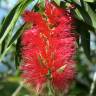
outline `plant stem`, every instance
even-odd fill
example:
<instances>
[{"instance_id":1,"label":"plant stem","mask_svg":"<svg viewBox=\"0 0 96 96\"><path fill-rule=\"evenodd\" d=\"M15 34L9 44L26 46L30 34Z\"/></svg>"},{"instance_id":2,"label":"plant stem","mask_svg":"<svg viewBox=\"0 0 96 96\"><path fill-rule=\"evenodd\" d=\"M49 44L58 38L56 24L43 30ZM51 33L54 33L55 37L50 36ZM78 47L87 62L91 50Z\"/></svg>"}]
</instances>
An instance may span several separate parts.
<instances>
[{"instance_id":1,"label":"plant stem","mask_svg":"<svg viewBox=\"0 0 96 96\"><path fill-rule=\"evenodd\" d=\"M20 81L20 84L13 94L10 96L18 96L19 93L23 87L23 86L25 82L26 81L22 81L21 83Z\"/></svg>"},{"instance_id":2,"label":"plant stem","mask_svg":"<svg viewBox=\"0 0 96 96\"><path fill-rule=\"evenodd\" d=\"M4 54L0 55L0 62L1 62L6 53L10 50L11 46L10 46L2 53Z\"/></svg>"},{"instance_id":3,"label":"plant stem","mask_svg":"<svg viewBox=\"0 0 96 96\"><path fill-rule=\"evenodd\" d=\"M90 90L89 96L92 96L93 93L95 88L96 80L96 72L95 72L93 77L93 81L91 85Z\"/></svg>"},{"instance_id":4,"label":"plant stem","mask_svg":"<svg viewBox=\"0 0 96 96\"><path fill-rule=\"evenodd\" d=\"M54 96L55 94L54 95L54 90L51 83L51 80L49 80L48 83L47 88L48 86L48 96Z\"/></svg>"}]
</instances>

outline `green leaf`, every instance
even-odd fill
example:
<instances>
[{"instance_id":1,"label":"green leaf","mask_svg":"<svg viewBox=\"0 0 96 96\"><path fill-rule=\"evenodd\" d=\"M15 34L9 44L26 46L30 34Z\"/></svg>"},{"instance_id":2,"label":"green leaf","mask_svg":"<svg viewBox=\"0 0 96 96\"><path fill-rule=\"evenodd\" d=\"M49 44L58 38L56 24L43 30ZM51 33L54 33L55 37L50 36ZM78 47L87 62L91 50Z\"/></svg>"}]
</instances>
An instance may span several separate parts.
<instances>
[{"instance_id":1,"label":"green leaf","mask_svg":"<svg viewBox=\"0 0 96 96\"><path fill-rule=\"evenodd\" d=\"M83 1L90 2L96 2L96 0L85 0Z\"/></svg>"},{"instance_id":2,"label":"green leaf","mask_svg":"<svg viewBox=\"0 0 96 96\"><path fill-rule=\"evenodd\" d=\"M1 51L0 49L1 53L2 54L6 48L7 42L8 42L9 34L6 36L6 39L4 39L1 45Z\"/></svg>"},{"instance_id":3,"label":"green leaf","mask_svg":"<svg viewBox=\"0 0 96 96\"><path fill-rule=\"evenodd\" d=\"M81 35L81 41L84 51L85 54L89 60L91 59L90 52L90 32L89 34L88 30L81 30L83 31ZM83 32L86 31L88 32Z\"/></svg>"},{"instance_id":4,"label":"green leaf","mask_svg":"<svg viewBox=\"0 0 96 96\"><path fill-rule=\"evenodd\" d=\"M11 30L12 28L13 30L14 25L15 27L16 21L17 21L19 17L27 6L27 4L28 6L32 1L33 4L32 8L33 7L34 7L38 1L39 0L34 0L33 3L32 0L25 0L25 1L21 3L18 7L12 20L7 28L4 33L1 39L0 40L0 44L1 44L7 35Z\"/></svg>"},{"instance_id":5,"label":"green leaf","mask_svg":"<svg viewBox=\"0 0 96 96\"><path fill-rule=\"evenodd\" d=\"M12 45L14 42L14 41L18 39L22 33L22 30L25 24L23 24L17 31L11 39L8 44L8 47Z\"/></svg>"},{"instance_id":6,"label":"green leaf","mask_svg":"<svg viewBox=\"0 0 96 96\"><path fill-rule=\"evenodd\" d=\"M13 42L19 38L22 33L22 31L21 31L25 25L24 23L17 31L14 35L9 42L8 47L13 44ZM33 4L32 8L33 10L33 8L36 4L36 2L32 2L32 6Z\"/></svg>"},{"instance_id":7,"label":"green leaf","mask_svg":"<svg viewBox=\"0 0 96 96\"><path fill-rule=\"evenodd\" d=\"M10 23L17 9L20 4L21 3L17 4L16 5L13 9L12 9L8 15L4 20L2 26L0 28L0 39L4 33L6 29Z\"/></svg>"},{"instance_id":8,"label":"green leaf","mask_svg":"<svg viewBox=\"0 0 96 96\"><path fill-rule=\"evenodd\" d=\"M19 65L21 60L20 53L20 37L17 41L16 46L15 59L15 65L17 69Z\"/></svg>"},{"instance_id":9,"label":"green leaf","mask_svg":"<svg viewBox=\"0 0 96 96\"><path fill-rule=\"evenodd\" d=\"M88 59L91 60L90 51L90 35L88 26L83 23L81 23L80 25L79 32L80 30L81 40L81 44L83 48L85 54Z\"/></svg>"},{"instance_id":10,"label":"green leaf","mask_svg":"<svg viewBox=\"0 0 96 96\"><path fill-rule=\"evenodd\" d=\"M5 38L9 33L11 30L12 28L13 30L14 25L15 27L16 21L17 21L19 17L27 6L27 5L31 3L32 2L32 8L33 10L33 8L36 4L38 1L39 0L34 0L33 3L32 0L26 0L18 6L18 9L17 9L15 14L12 20L7 28L4 33L4 34L0 40L0 45L1 45ZM4 49L4 53L3 51L2 55L0 55L0 60L1 62L6 53L10 50L11 46L16 39L21 35L17 33L13 36L15 37L11 37L13 38L11 39L9 44L7 45L11 45L7 47L5 51Z\"/></svg>"},{"instance_id":11,"label":"green leaf","mask_svg":"<svg viewBox=\"0 0 96 96\"><path fill-rule=\"evenodd\" d=\"M90 26L94 26L92 27L96 28L96 14L91 8L88 3L85 3L85 8L87 9L85 9L88 14L90 17L92 21L92 25Z\"/></svg>"},{"instance_id":12,"label":"green leaf","mask_svg":"<svg viewBox=\"0 0 96 96\"><path fill-rule=\"evenodd\" d=\"M59 7L60 5L61 0L54 0L55 4L56 3Z\"/></svg>"},{"instance_id":13,"label":"green leaf","mask_svg":"<svg viewBox=\"0 0 96 96\"><path fill-rule=\"evenodd\" d=\"M39 4L40 2L40 7L44 8L45 6L45 0L40 0Z\"/></svg>"},{"instance_id":14,"label":"green leaf","mask_svg":"<svg viewBox=\"0 0 96 96\"><path fill-rule=\"evenodd\" d=\"M96 28L96 14L87 3L84 3L85 5L84 7L85 7L85 9L78 5L77 5L77 8L75 10L73 10L74 15L74 13L76 18L83 21L84 22L92 27L91 27ZM75 12L74 12L75 11Z\"/></svg>"},{"instance_id":15,"label":"green leaf","mask_svg":"<svg viewBox=\"0 0 96 96\"><path fill-rule=\"evenodd\" d=\"M80 4L80 0L72 0L73 3Z\"/></svg>"}]
</instances>

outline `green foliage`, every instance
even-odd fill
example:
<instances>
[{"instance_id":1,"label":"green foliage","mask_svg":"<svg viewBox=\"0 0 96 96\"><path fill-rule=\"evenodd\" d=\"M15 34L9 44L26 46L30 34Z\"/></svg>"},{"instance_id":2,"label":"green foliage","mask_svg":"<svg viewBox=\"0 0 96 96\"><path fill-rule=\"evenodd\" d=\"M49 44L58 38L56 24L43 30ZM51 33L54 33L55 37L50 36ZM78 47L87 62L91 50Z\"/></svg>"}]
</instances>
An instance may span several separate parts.
<instances>
[{"instance_id":1,"label":"green foliage","mask_svg":"<svg viewBox=\"0 0 96 96\"><path fill-rule=\"evenodd\" d=\"M79 3L83 6L77 5L77 8L75 10L76 18L83 21L84 22L89 25L93 27L94 28L96 28L96 14L91 8L88 3L82 2L84 3Z\"/></svg>"},{"instance_id":2,"label":"green foliage","mask_svg":"<svg viewBox=\"0 0 96 96\"><path fill-rule=\"evenodd\" d=\"M96 0L85 0L83 1L90 2L96 2Z\"/></svg>"},{"instance_id":3,"label":"green foliage","mask_svg":"<svg viewBox=\"0 0 96 96\"><path fill-rule=\"evenodd\" d=\"M5 31L13 18L14 15L17 9L20 4L19 2L17 5L16 3L16 5L10 12L6 18L5 18L1 28L0 29L0 39L2 37Z\"/></svg>"},{"instance_id":4,"label":"green foliage","mask_svg":"<svg viewBox=\"0 0 96 96\"><path fill-rule=\"evenodd\" d=\"M55 3L60 6L60 0L54 0Z\"/></svg>"},{"instance_id":5,"label":"green foliage","mask_svg":"<svg viewBox=\"0 0 96 96\"><path fill-rule=\"evenodd\" d=\"M33 2L30 0L24 0L26 1L18 2L20 3L16 5L9 14L6 18L1 28L0 33L1 38L0 39L0 45L3 45L0 47L3 48L5 47L1 47L5 45L2 44L7 35L11 32L12 32L12 30L14 27L18 19L26 7L32 2L32 8L35 6L38 1L39 0L34 0ZM0 56L0 60L1 62L3 58L6 53L10 48L13 42L16 41L14 40L18 38L18 34L17 36L18 32L18 30L15 35L15 36L9 38L12 38L12 40L8 41L12 43L11 44L10 43L8 43L8 47L7 45L6 50L5 49L3 53L2 51L2 54ZM9 47L9 44L10 44L11 45ZM19 34L21 34L20 31Z\"/></svg>"}]
</instances>

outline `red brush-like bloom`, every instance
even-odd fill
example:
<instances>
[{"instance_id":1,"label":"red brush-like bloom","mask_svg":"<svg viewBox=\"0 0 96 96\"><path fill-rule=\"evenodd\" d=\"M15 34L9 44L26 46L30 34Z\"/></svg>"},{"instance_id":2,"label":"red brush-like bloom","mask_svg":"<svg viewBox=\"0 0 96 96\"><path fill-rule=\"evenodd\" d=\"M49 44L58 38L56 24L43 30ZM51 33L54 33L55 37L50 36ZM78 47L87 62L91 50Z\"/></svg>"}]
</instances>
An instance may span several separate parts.
<instances>
[{"instance_id":1,"label":"red brush-like bloom","mask_svg":"<svg viewBox=\"0 0 96 96\"><path fill-rule=\"evenodd\" d=\"M23 63L20 68L23 72L23 77L34 86L35 86L37 90L41 88L49 79L50 81L54 87L55 88L62 90L68 88L70 84L70 82L74 79L75 69L74 67L75 63L73 57L75 53L76 47L75 45L76 39L73 33L72 32L74 29L74 25L73 27L74 21L74 20L70 13L64 9L62 9L58 7L54 4L47 2L46 3L45 13L47 18L46 18L39 13L37 12L28 12L30 11L25 12L24 16L24 20L27 22L31 22L33 24L31 29L25 31L21 37L21 44L22 46L21 51L22 61Z\"/></svg>"}]
</instances>

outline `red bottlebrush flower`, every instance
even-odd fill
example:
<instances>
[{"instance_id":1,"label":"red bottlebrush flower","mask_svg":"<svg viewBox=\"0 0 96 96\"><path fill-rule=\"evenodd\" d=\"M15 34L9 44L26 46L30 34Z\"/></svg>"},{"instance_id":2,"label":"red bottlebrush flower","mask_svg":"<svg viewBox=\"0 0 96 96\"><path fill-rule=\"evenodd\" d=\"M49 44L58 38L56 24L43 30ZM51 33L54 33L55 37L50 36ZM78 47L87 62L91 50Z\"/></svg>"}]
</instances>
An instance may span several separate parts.
<instances>
[{"instance_id":1,"label":"red bottlebrush flower","mask_svg":"<svg viewBox=\"0 0 96 96\"><path fill-rule=\"evenodd\" d=\"M73 58L76 48L75 44L76 40L75 36L72 32L74 29L74 25L73 27L74 21L74 20L70 13L64 9L62 9L51 3L47 2L46 3L45 13L47 18L46 20L40 13L36 12L28 12L30 11L25 12L24 16L24 20L27 22L31 22L33 24L31 29L25 31L21 37L21 46L22 44L21 53L22 61L23 63L20 68L23 72L23 77L29 82L36 87L37 91L39 89L49 80L56 89L63 90L69 87L70 83L74 78L75 72L75 67L74 69L75 62Z\"/></svg>"}]
</instances>

